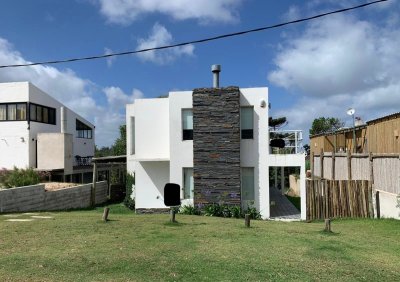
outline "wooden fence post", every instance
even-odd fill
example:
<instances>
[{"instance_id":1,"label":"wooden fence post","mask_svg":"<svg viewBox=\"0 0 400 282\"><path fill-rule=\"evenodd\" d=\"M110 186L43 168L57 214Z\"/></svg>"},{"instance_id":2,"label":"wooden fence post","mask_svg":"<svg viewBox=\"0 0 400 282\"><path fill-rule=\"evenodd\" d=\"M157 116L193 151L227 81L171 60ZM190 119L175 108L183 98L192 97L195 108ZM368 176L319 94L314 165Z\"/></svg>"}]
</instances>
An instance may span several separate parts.
<instances>
[{"instance_id":1,"label":"wooden fence post","mask_svg":"<svg viewBox=\"0 0 400 282\"><path fill-rule=\"evenodd\" d=\"M104 208L102 220L105 222L109 221L108 220L109 210L111 210L107 207L105 208Z\"/></svg>"},{"instance_id":2,"label":"wooden fence post","mask_svg":"<svg viewBox=\"0 0 400 282\"><path fill-rule=\"evenodd\" d=\"M373 194L373 184L374 180L373 167L373 156L371 152L369 154L369 162L370 174L368 188L368 193L369 211L369 217L374 218L374 213Z\"/></svg>"},{"instance_id":3,"label":"wooden fence post","mask_svg":"<svg viewBox=\"0 0 400 282\"><path fill-rule=\"evenodd\" d=\"M93 162L93 180L91 192L91 205L92 207L95 206L96 189L97 173L97 163L95 162Z\"/></svg>"},{"instance_id":4,"label":"wooden fence post","mask_svg":"<svg viewBox=\"0 0 400 282\"><path fill-rule=\"evenodd\" d=\"M377 218L380 219L380 200L379 191L376 191L376 208Z\"/></svg>"},{"instance_id":5,"label":"wooden fence post","mask_svg":"<svg viewBox=\"0 0 400 282\"><path fill-rule=\"evenodd\" d=\"M349 149L347 152L347 164L348 176L348 180L350 181L352 180L352 176L351 161L351 152Z\"/></svg>"},{"instance_id":6,"label":"wooden fence post","mask_svg":"<svg viewBox=\"0 0 400 282\"><path fill-rule=\"evenodd\" d=\"M334 180L335 180L335 151L332 152L331 163L331 169L332 167L331 174L331 179Z\"/></svg>"},{"instance_id":7,"label":"wooden fence post","mask_svg":"<svg viewBox=\"0 0 400 282\"><path fill-rule=\"evenodd\" d=\"M321 147L320 156L320 178L323 179L324 177L324 152L322 148Z\"/></svg>"},{"instance_id":8,"label":"wooden fence post","mask_svg":"<svg viewBox=\"0 0 400 282\"><path fill-rule=\"evenodd\" d=\"M250 226L250 214L245 214L245 226L249 228Z\"/></svg>"},{"instance_id":9,"label":"wooden fence post","mask_svg":"<svg viewBox=\"0 0 400 282\"><path fill-rule=\"evenodd\" d=\"M323 231L330 232L331 232L331 219L327 218L329 219L325 219L325 230Z\"/></svg>"}]
</instances>

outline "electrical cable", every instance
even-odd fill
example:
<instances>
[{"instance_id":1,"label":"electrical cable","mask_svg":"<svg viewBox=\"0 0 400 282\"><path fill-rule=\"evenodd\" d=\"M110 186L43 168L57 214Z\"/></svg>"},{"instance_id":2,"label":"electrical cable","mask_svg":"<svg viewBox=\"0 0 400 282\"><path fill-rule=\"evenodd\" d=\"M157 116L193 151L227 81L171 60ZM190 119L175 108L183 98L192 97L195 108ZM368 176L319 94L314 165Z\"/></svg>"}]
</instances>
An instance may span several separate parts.
<instances>
[{"instance_id":1,"label":"electrical cable","mask_svg":"<svg viewBox=\"0 0 400 282\"><path fill-rule=\"evenodd\" d=\"M167 45L156 47L137 50L114 53L101 55L66 59L50 61L36 62L23 64L1 65L0 64L0 68L10 68L31 66L42 65L55 64L80 61L86 60L90 60L113 57L118 56L128 55L146 52L173 48L187 45L203 43L216 40L242 35L250 33L257 32L280 27L288 25L307 21L323 17L330 15L344 12L361 8L382 2L389 1L387 0L378 0L375 1L348 8L345 8L300 19L277 24L248 30L225 34L207 38L185 42L175 44Z\"/></svg>"}]
</instances>

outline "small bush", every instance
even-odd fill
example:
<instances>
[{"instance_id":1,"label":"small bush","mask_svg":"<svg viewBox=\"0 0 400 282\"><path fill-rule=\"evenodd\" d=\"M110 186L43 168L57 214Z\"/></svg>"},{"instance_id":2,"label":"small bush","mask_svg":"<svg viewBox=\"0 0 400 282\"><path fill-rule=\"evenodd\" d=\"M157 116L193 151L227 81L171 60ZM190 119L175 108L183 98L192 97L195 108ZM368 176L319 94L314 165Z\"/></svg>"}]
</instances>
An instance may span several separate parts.
<instances>
[{"instance_id":1,"label":"small bush","mask_svg":"<svg viewBox=\"0 0 400 282\"><path fill-rule=\"evenodd\" d=\"M135 208L135 199L133 199L131 198L133 187L135 184L135 179L134 175L128 173L126 176L126 193L125 198L123 202L125 206L131 210L134 210Z\"/></svg>"},{"instance_id":2,"label":"small bush","mask_svg":"<svg viewBox=\"0 0 400 282\"><path fill-rule=\"evenodd\" d=\"M179 212L180 214L191 215L199 215L201 214L201 210L196 207L189 205L185 205L181 207L180 206Z\"/></svg>"},{"instance_id":3,"label":"small bush","mask_svg":"<svg viewBox=\"0 0 400 282\"><path fill-rule=\"evenodd\" d=\"M244 211L239 205L224 205L213 203L215 204L202 205L197 207L189 206L184 206L180 208L180 214L197 215L201 215L218 217L233 218L244 218L246 214L250 214L251 219L261 219L261 215L256 208L251 205L246 209Z\"/></svg>"},{"instance_id":4,"label":"small bush","mask_svg":"<svg viewBox=\"0 0 400 282\"><path fill-rule=\"evenodd\" d=\"M0 174L0 182L2 182L4 187L7 188L20 187L24 186L33 185L40 183L40 178L39 173L35 171L31 168L25 169L19 169L15 167L14 166L14 170L8 171L2 170Z\"/></svg>"}]
</instances>

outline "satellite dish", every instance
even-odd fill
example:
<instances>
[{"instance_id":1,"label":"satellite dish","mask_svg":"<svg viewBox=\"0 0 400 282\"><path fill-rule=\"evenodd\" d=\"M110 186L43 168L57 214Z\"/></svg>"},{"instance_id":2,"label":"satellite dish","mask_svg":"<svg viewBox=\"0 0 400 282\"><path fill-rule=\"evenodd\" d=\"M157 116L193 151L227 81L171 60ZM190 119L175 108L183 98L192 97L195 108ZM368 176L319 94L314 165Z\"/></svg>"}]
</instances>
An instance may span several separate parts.
<instances>
[{"instance_id":1,"label":"satellite dish","mask_svg":"<svg viewBox=\"0 0 400 282\"><path fill-rule=\"evenodd\" d=\"M347 110L347 114L351 116L352 115L354 115L355 111L355 109L354 108L350 108Z\"/></svg>"}]
</instances>

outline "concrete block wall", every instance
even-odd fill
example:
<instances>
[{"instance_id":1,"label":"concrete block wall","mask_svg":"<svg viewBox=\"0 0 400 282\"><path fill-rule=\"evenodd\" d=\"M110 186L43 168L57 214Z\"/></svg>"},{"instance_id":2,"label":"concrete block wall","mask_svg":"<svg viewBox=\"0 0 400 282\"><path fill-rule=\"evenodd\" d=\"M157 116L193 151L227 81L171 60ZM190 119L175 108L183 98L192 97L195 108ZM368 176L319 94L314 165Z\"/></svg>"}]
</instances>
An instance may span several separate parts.
<instances>
[{"instance_id":1,"label":"concrete block wall","mask_svg":"<svg viewBox=\"0 0 400 282\"><path fill-rule=\"evenodd\" d=\"M85 208L90 206L91 190L91 184L87 184L69 188L53 191L46 191L43 184L36 185L0 190L0 212L18 212L41 211L63 210L79 208ZM108 186L106 181L96 183L96 204L100 204L106 202L108 198Z\"/></svg>"}]
</instances>

